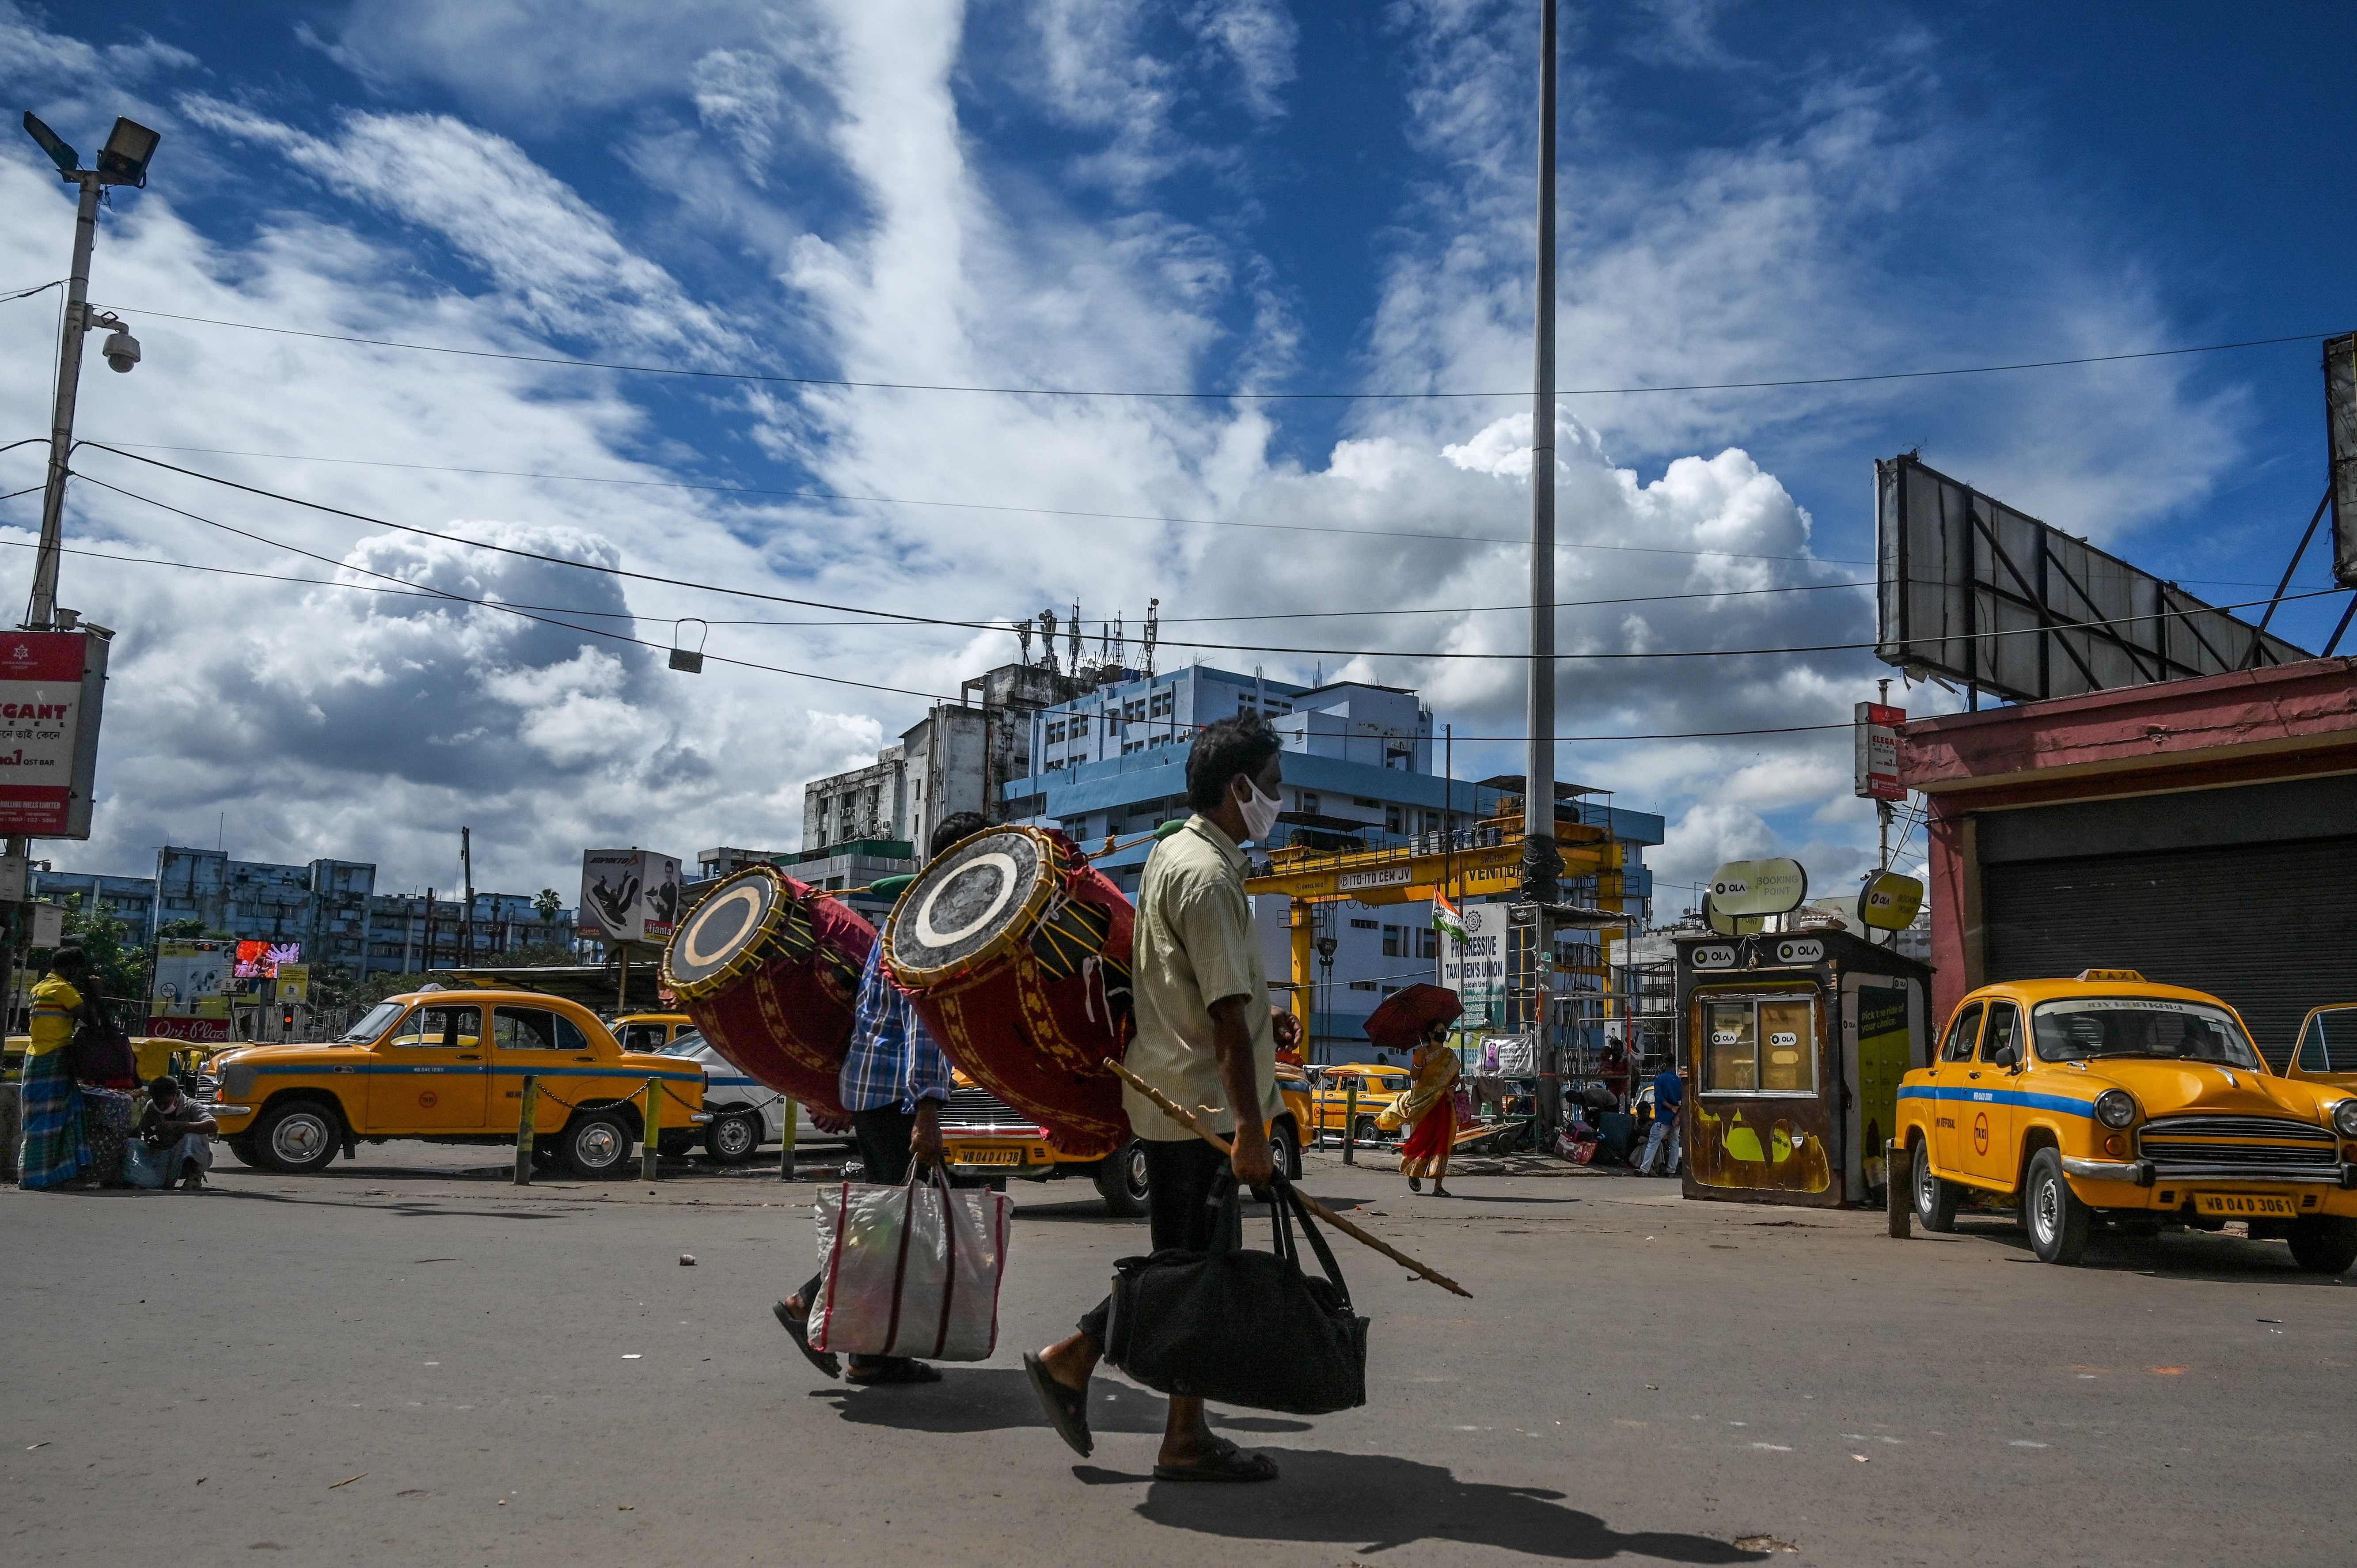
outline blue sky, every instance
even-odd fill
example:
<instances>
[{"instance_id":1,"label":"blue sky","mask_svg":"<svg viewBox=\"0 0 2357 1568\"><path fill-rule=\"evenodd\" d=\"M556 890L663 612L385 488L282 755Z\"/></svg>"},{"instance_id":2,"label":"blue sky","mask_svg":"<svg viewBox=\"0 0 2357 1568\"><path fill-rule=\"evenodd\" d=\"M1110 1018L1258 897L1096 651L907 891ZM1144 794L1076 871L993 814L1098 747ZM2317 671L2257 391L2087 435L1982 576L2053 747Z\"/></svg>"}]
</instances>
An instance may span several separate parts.
<instances>
[{"instance_id":1,"label":"blue sky","mask_svg":"<svg viewBox=\"0 0 2357 1568\"><path fill-rule=\"evenodd\" d=\"M152 184L107 216L92 285L148 345L136 375L86 377L82 434L243 481L449 535L399 535L89 454L91 476L337 562L667 642L673 619L846 620L468 550L464 538L795 596L984 620L1053 607L1135 620L1158 596L1168 639L1372 650L1351 672L1418 688L1464 736L1519 734L1520 674L1511 663L1414 656L1515 651L1523 577L1515 549L1399 535L1511 536L1526 525L1534 6L1448 0L1336 5L1271 0L881 0L634 5L439 0L277 6L0 4L0 69L29 106L85 148L123 112L165 131ZM2357 43L2346 7L1749 6L1661 0L1565 12L1560 368L1565 388L1768 380L2102 354L2348 329L2357 115L2332 73ZM646 650L512 617L345 590L72 558L63 598L121 629L94 843L52 849L78 868L136 871L167 839L277 858L378 857L396 885L446 880L462 821L498 884L563 886L586 843L791 844L804 778L856 761L920 712L920 699L739 669L676 677ZM1744 648L1870 636L1867 596L1824 585L1871 575L1870 461L1903 449L2222 603L2270 586L2323 486L2317 350L2309 343L2079 369L1835 387L1563 400L1564 597L1807 589L1566 610L1566 649ZM1848 789L1846 734L1566 746L1562 770L1670 819L1665 882L1768 848L1803 855L1824 887L1853 877L1874 826ZM1885 671L1862 653L1572 666L1562 682L1565 733L1653 733L1837 722ZM379 349L166 320L165 313L417 343L872 381L1162 389L1505 391L1498 399L1340 403L1048 399L671 380ZM716 653L933 693L1011 653L1011 639L950 628L715 624ZM325 578L323 565L86 484L73 497L75 543L115 553ZM0 157L0 282L32 284L61 271L70 209L28 141ZM0 435L44 427L55 294L0 307ZM2287 606L2276 628L2317 647L2343 600ZM1319 659L1210 650L1207 660L1303 678ZM1184 625L1180 618L1341 609L1383 616ZM891 503L724 495L683 484L895 499ZM0 504L0 539L30 535L30 498ZM1504 739L1466 747L1468 768L1514 765Z\"/></svg>"}]
</instances>

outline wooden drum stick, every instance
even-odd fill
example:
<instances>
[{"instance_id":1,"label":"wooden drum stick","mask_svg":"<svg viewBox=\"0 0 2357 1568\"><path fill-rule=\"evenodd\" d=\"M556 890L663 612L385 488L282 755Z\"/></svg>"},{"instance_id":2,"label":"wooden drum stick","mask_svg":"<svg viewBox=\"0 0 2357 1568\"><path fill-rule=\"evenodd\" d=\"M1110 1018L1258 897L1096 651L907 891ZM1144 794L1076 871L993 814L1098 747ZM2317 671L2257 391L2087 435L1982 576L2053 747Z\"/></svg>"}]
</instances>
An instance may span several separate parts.
<instances>
[{"instance_id":1,"label":"wooden drum stick","mask_svg":"<svg viewBox=\"0 0 2357 1568\"><path fill-rule=\"evenodd\" d=\"M1316 1217L1418 1275L1461 1297L1471 1299L1471 1293L1446 1275L1403 1252L1346 1219L1310 1195L1299 1193L1306 1207ZM1230 1143L1208 1126L1200 1117L1174 1101L1119 1062L1107 1058L1104 1066L1149 1100L1164 1112L1225 1154L1232 1152Z\"/></svg>"}]
</instances>

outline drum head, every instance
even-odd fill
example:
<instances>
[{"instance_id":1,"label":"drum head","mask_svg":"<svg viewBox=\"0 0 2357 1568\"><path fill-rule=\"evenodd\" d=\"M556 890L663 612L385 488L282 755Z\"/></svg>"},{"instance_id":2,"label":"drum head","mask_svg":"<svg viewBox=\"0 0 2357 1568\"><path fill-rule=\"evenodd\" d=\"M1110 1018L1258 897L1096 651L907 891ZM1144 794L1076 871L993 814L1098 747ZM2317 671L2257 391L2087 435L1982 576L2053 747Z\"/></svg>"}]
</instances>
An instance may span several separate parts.
<instances>
[{"instance_id":1,"label":"drum head","mask_svg":"<svg viewBox=\"0 0 2357 1568\"><path fill-rule=\"evenodd\" d=\"M1043 875L1041 840L1025 832L1009 830L987 833L965 842L929 866L908 890L893 917L889 955L897 967L908 971L937 970L975 956L1012 928L1025 912Z\"/></svg>"},{"instance_id":2,"label":"drum head","mask_svg":"<svg viewBox=\"0 0 2357 1568\"><path fill-rule=\"evenodd\" d=\"M732 962L754 944L768 927L786 892L777 875L767 866L752 866L729 876L698 904L673 939L665 958L665 968L673 985L684 993L693 993L700 986L729 978Z\"/></svg>"}]
</instances>

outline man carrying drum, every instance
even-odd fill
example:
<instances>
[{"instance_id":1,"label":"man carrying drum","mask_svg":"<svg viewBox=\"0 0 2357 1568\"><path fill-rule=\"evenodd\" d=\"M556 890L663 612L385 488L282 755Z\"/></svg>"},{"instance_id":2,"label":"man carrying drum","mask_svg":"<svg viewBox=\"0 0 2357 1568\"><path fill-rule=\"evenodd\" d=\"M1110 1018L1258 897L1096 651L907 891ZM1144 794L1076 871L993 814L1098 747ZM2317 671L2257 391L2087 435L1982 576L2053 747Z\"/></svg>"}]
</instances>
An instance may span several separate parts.
<instances>
[{"instance_id":1,"label":"man carrying drum","mask_svg":"<svg viewBox=\"0 0 2357 1568\"><path fill-rule=\"evenodd\" d=\"M853 1131L868 1183L899 1187L908 1179L911 1164L938 1164L944 1153L938 1115L952 1086L951 1064L919 1018L909 998L895 987L883 972L884 943L879 940L870 951L860 981L853 1039L838 1080L839 1099L853 1116ZM793 1296L775 1304L772 1311L807 1359L830 1379L843 1375L838 1356L813 1348L808 1338L808 1313L823 1282L815 1273ZM846 1380L860 1385L939 1381L938 1370L909 1357L853 1355ZM954 812L935 826L927 847L933 857L989 825L980 812Z\"/></svg>"},{"instance_id":2,"label":"man carrying drum","mask_svg":"<svg viewBox=\"0 0 2357 1568\"><path fill-rule=\"evenodd\" d=\"M1275 1044L1264 966L1244 884L1243 842L1265 840L1280 811L1281 741L1263 718L1246 714L1209 725L1193 741L1186 772L1192 815L1183 828L1155 845L1141 876L1134 940L1136 1034L1125 1057L1131 1070L1183 1106L1199 1107L1233 1144L1226 1163L1240 1182L1264 1187L1274 1173L1266 1127L1281 1109L1275 1076ZM1208 1251L1212 1241L1222 1156L1218 1149L1125 1086L1125 1111L1146 1152L1151 1239L1155 1250ZM1110 1299L1082 1318L1076 1334L1024 1360L1051 1425L1079 1455L1092 1453L1086 1389L1105 1342ZM1256 1482L1275 1479L1277 1466L1264 1454L1249 1454L1210 1432L1200 1399L1172 1397L1154 1477L1178 1482Z\"/></svg>"}]
</instances>

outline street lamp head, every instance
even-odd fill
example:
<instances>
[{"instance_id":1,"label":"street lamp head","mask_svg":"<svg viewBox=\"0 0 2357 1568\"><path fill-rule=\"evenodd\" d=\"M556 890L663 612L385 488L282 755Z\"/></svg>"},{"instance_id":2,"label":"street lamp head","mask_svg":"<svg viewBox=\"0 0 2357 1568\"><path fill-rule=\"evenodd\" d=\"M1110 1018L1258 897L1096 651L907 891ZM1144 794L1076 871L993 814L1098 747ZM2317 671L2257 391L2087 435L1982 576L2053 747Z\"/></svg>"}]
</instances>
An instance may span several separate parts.
<instances>
[{"instance_id":1,"label":"street lamp head","mask_svg":"<svg viewBox=\"0 0 2357 1568\"><path fill-rule=\"evenodd\" d=\"M29 111L22 115L25 129L58 166L61 174L70 177L79 171L79 156L77 152Z\"/></svg>"},{"instance_id":2,"label":"street lamp head","mask_svg":"<svg viewBox=\"0 0 2357 1568\"><path fill-rule=\"evenodd\" d=\"M148 165L160 141L160 133L119 116L99 156L97 169L102 183L144 187Z\"/></svg>"}]
</instances>

